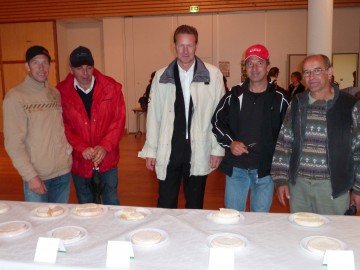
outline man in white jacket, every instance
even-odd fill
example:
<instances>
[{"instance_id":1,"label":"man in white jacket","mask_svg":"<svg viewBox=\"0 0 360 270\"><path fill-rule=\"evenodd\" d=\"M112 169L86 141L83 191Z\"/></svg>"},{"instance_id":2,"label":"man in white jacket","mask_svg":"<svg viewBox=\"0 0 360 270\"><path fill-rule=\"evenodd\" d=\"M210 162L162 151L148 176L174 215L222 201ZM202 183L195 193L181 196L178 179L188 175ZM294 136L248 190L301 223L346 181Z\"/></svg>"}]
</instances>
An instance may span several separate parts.
<instances>
[{"instance_id":1,"label":"man in white jacket","mask_svg":"<svg viewBox=\"0 0 360 270\"><path fill-rule=\"evenodd\" d=\"M169 208L177 208L179 190L182 178L186 202L185 208L196 209L203 209L204 194L207 175L218 166L224 155L224 150L218 144L212 132L211 117L219 101L225 92L223 81L223 76L219 69L209 64L202 62L195 54L197 48L198 34L194 27L186 25L181 25L174 31L174 44L177 58L167 66L157 71L151 86L150 99L147 116L147 131L145 144L138 157L146 158L146 167L150 170L155 170L159 181L159 190L158 207Z\"/></svg>"}]
</instances>

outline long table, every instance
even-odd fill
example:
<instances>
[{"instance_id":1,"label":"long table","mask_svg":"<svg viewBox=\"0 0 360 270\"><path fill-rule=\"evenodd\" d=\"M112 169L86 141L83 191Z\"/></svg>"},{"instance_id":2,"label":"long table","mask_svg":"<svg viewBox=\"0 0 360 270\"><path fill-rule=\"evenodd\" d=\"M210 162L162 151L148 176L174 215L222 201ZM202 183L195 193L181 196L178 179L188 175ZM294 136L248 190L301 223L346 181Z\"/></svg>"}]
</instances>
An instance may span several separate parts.
<instances>
[{"instance_id":1,"label":"long table","mask_svg":"<svg viewBox=\"0 0 360 270\"><path fill-rule=\"evenodd\" d=\"M28 221L31 225L31 229L21 235L10 238L0 238L0 269L106 269L106 256L107 244L109 240L128 240L132 231L144 228L155 228L167 232L167 239L163 243L149 247L133 246L135 258L130 262L130 269L177 269L181 270L192 269L208 269L210 249L208 243L209 236L219 233L232 233L241 235L247 239L247 247L235 251L235 269L259 270L263 269L290 270L302 269L323 270L322 261L322 256L312 254L303 248L301 244L302 239L311 236L323 235L339 239L345 243L347 249L354 251L355 265L360 268L360 218L355 216L325 216L330 222L318 228L307 228L289 222L289 214L249 213L242 213L245 219L236 224L227 225L217 224L207 218L211 210L197 210L146 208L150 213L144 220L136 222L122 221L116 219L114 214L119 210L119 206L107 206L107 211L102 216L91 218L82 218L75 215L71 211L76 205L68 204L64 205L69 211L63 217L50 219L37 218L30 212L43 204L11 201L1 201L10 205L10 211L0 215L0 223L11 221ZM56 228L69 225L80 226L87 230L87 237L67 247L67 253L58 253L56 264L33 263L38 237L48 237L50 231Z\"/></svg>"}]
</instances>

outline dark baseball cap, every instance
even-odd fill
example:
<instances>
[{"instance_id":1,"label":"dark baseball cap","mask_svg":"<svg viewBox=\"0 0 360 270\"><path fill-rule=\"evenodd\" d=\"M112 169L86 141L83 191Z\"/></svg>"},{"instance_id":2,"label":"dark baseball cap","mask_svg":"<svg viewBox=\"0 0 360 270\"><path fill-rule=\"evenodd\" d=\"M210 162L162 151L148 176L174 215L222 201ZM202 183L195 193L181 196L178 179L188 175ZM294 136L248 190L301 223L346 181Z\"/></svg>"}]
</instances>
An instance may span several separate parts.
<instances>
[{"instance_id":1,"label":"dark baseball cap","mask_svg":"<svg viewBox=\"0 0 360 270\"><path fill-rule=\"evenodd\" d=\"M33 58L38 55L45 55L48 59L50 63L51 59L51 58L49 53L47 49L41 46L36 45L31 47L26 51L26 62L28 62Z\"/></svg>"},{"instance_id":2,"label":"dark baseball cap","mask_svg":"<svg viewBox=\"0 0 360 270\"><path fill-rule=\"evenodd\" d=\"M79 67L83 65L94 66L94 61L91 52L88 48L81 46L80 46L75 49L74 49L70 55L70 65L73 67Z\"/></svg>"}]
</instances>

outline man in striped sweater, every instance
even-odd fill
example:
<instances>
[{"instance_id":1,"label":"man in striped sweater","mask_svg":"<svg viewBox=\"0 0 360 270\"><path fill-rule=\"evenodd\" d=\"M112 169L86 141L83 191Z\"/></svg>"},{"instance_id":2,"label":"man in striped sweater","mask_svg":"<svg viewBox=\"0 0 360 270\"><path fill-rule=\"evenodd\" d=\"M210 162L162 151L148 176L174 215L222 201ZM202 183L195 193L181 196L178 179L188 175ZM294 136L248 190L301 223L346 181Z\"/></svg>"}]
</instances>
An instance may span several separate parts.
<instances>
[{"instance_id":1,"label":"man in striped sweater","mask_svg":"<svg viewBox=\"0 0 360 270\"><path fill-rule=\"evenodd\" d=\"M360 151L360 103L352 96L340 91L338 87L331 83L333 68L328 57L324 55L310 55L303 61L303 76L309 90L299 94L294 97L285 117L283 125L279 135L273 160L271 173L275 182L279 201L284 205L289 198L291 212L312 212L322 214L344 214L350 203L360 209L360 175L359 171ZM348 195L352 189L352 195Z\"/></svg>"}]
</instances>

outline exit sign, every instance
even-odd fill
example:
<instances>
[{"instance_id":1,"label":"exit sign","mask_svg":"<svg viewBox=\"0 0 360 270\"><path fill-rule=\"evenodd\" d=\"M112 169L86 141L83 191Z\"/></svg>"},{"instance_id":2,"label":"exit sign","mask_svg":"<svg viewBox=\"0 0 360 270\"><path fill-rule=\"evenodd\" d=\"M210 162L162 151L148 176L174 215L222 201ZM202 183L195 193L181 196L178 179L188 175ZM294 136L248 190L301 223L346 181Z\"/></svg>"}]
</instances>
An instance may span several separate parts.
<instances>
[{"instance_id":1,"label":"exit sign","mask_svg":"<svg viewBox=\"0 0 360 270\"><path fill-rule=\"evenodd\" d=\"M199 6L190 6L189 8L189 12L196 13L194 12L199 12L200 9Z\"/></svg>"}]
</instances>

